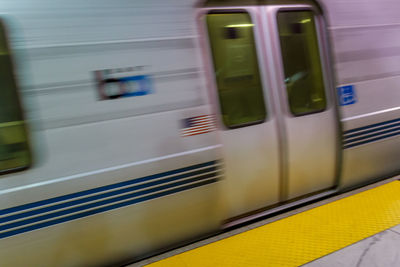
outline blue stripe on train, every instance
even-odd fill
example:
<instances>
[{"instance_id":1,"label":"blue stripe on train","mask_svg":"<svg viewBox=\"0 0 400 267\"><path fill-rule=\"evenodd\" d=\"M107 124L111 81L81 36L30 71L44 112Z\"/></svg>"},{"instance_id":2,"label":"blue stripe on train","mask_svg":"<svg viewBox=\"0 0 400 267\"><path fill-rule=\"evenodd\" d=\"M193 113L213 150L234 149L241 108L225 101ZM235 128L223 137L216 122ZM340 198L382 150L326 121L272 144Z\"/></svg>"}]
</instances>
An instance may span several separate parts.
<instances>
[{"instance_id":1,"label":"blue stripe on train","mask_svg":"<svg viewBox=\"0 0 400 267\"><path fill-rule=\"evenodd\" d=\"M360 142L354 143L352 143L348 145L344 145L343 148L345 149L350 148L352 147L361 145L373 142L383 139L400 135L400 132L396 132L398 133L394 133L381 136L371 139Z\"/></svg>"},{"instance_id":2,"label":"blue stripe on train","mask_svg":"<svg viewBox=\"0 0 400 267\"><path fill-rule=\"evenodd\" d=\"M400 118L396 119L395 119L383 122L373 124L357 128L356 128L349 130L348 130L344 132L345 134L353 132L355 132L366 129L382 125L388 124L394 122L400 122Z\"/></svg>"},{"instance_id":3,"label":"blue stripe on train","mask_svg":"<svg viewBox=\"0 0 400 267\"><path fill-rule=\"evenodd\" d=\"M168 178L147 183L129 187L117 190L100 194L66 202L33 210L12 215L0 218L0 223L2 223L13 220L35 215L60 209L96 200L125 193L130 192L148 187L165 183L196 175L212 171L216 171L216 167L210 167L205 169L191 172L184 174ZM0 226L0 231L4 229Z\"/></svg>"},{"instance_id":4,"label":"blue stripe on train","mask_svg":"<svg viewBox=\"0 0 400 267\"><path fill-rule=\"evenodd\" d=\"M400 124L399 127L398 127L391 129L370 134L366 135L356 138L350 139L352 140L346 140L345 138L344 144L347 144L355 142L364 140L372 137L381 136L386 136L386 134L392 133L400 130Z\"/></svg>"},{"instance_id":5,"label":"blue stripe on train","mask_svg":"<svg viewBox=\"0 0 400 267\"><path fill-rule=\"evenodd\" d=\"M0 226L0 231L2 231L16 227L22 226L28 224L35 223L44 220L46 220L65 215L97 207L132 198L141 196L159 191L190 183L209 178L217 175L211 174L206 175L177 182L165 185L159 186L154 188L120 196L116 196L119 194L112 194L116 197L98 201L98 202L91 203L51 213L19 221L6 224ZM34 215L47 212L46 211L42 211L34 214ZM27 215L23 217L28 217ZM10 219L6 221L11 221Z\"/></svg>"},{"instance_id":6,"label":"blue stripe on train","mask_svg":"<svg viewBox=\"0 0 400 267\"><path fill-rule=\"evenodd\" d=\"M365 134L372 133L383 130L388 129L394 128L396 127L400 127L400 122L392 124L382 126L369 130L363 130L363 131L350 134L346 135L345 138L346 139L358 136Z\"/></svg>"},{"instance_id":7,"label":"blue stripe on train","mask_svg":"<svg viewBox=\"0 0 400 267\"><path fill-rule=\"evenodd\" d=\"M6 214L24 210L29 209L62 201L91 194L105 191L138 183L152 180L166 176L175 174L183 172L216 164L217 161L212 161L203 163L182 168L161 173L148 176L127 181L109 185L95 188L66 195L35 202L22 205L10 208L0 210L0 215L4 215Z\"/></svg>"},{"instance_id":8,"label":"blue stripe on train","mask_svg":"<svg viewBox=\"0 0 400 267\"><path fill-rule=\"evenodd\" d=\"M387 138L396 136L400 134L400 119L396 119L378 123L369 125L349 130L344 132L344 134L349 134L343 136L343 148L345 149L365 144L373 142ZM349 140L353 137L358 137L353 139Z\"/></svg>"},{"instance_id":9,"label":"blue stripe on train","mask_svg":"<svg viewBox=\"0 0 400 267\"><path fill-rule=\"evenodd\" d=\"M36 224L13 230L6 232L0 233L0 239L8 237L26 232L35 230L61 223L81 218L100 213L115 209L126 206L153 199L172 194L197 187L213 183L219 181L216 177L215 179L205 181L194 184L188 185L184 187L173 189L156 194L124 202L120 203L113 204L113 205L91 210L61 218Z\"/></svg>"},{"instance_id":10,"label":"blue stripe on train","mask_svg":"<svg viewBox=\"0 0 400 267\"><path fill-rule=\"evenodd\" d=\"M149 200L205 185L218 181L218 172L219 168L215 165L219 161L208 162L174 170L118 183L82 191L75 193L1 210L1 214L7 214L32 208L40 207L37 209L23 212L16 214L11 214L0 219L0 223L6 223L0 226L0 238L4 238L25 232L76 219ZM110 192L102 192L109 189L119 189ZM71 200L63 203L56 203L64 200ZM89 195L100 192L104 193L88 196ZM133 185L142 182L146 182L145 184ZM87 196L83 198L73 199L81 196ZM51 206L41 207L50 204L55 204ZM142 190L138 192L132 192L136 190ZM166 177L171 175L176 175L172 177ZM128 185L134 186L124 187ZM157 180L159 178L165 178ZM62 218L58 217L66 216ZM12 229L18 227L18 229Z\"/></svg>"}]
</instances>

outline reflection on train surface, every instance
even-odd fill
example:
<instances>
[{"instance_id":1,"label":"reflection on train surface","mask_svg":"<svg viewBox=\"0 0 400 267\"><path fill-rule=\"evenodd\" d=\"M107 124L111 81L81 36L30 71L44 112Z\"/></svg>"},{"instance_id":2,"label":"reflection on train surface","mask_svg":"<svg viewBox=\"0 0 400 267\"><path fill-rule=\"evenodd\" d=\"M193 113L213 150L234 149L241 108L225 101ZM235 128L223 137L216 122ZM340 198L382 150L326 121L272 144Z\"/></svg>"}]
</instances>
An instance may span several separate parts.
<instances>
[{"instance_id":1,"label":"reflection on train surface","mask_svg":"<svg viewBox=\"0 0 400 267\"><path fill-rule=\"evenodd\" d=\"M5 266L83 266L115 263L137 258L175 244L203 236L268 213L271 208L286 208L350 189L398 173L400 169L400 64L398 51L400 27L399 4L392 1L322 0L318 3L308 0L210 1L160 0L77 1L5 1L0 9L1 89L0 94L0 259Z\"/></svg>"}]
</instances>

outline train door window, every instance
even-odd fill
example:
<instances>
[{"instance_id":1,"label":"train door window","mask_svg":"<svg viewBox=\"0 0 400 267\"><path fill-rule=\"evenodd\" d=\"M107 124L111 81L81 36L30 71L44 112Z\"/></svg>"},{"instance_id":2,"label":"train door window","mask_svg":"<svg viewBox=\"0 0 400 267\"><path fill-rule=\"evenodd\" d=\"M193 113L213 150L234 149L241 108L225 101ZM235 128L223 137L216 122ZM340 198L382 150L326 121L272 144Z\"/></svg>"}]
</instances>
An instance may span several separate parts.
<instances>
[{"instance_id":1,"label":"train door window","mask_svg":"<svg viewBox=\"0 0 400 267\"><path fill-rule=\"evenodd\" d=\"M296 116L323 111L326 107L326 100L319 48L315 22L314 13L310 11L280 11L277 16L279 35L283 61L284 75L289 105L292 114Z\"/></svg>"},{"instance_id":2,"label":"train door window","mask_svg":"<svg viewBox=\"0 0 400 267\"><path fill-rule=\"evenodd\" d=\"M16 82L13 70L13 66L7 40L7 34L3 22L0 20L0 96L0 173L2 173L25 168L29 166L31 161L28 143L27 133L20 104L20 100L18 95Z\"/></svg>"},{"instance_id":3,"label":"train door window","mask_svg":"<svg viewBox=\"0 0 400 267\"><path fill-rule=\"evenodd\" d=\"M261 80L259 70L253 30L253 23L249 14L245 12L239 12L235 13L209 13L206 18L209 38L213 61L216 81L219 99L220 108L225 127L232 128L249 125L263 122L266 117L266 111Z\"/></svg>"}]
</instances>

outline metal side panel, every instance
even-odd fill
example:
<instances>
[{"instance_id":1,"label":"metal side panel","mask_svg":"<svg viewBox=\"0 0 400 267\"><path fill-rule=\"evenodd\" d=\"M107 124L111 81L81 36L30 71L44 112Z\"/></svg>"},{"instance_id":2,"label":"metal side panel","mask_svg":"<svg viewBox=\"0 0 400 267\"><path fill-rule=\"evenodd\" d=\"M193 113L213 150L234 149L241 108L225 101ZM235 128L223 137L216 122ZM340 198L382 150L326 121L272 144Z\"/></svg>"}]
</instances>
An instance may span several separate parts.
<instances>
[{"instance_id":1,"label":"metal side panel","mask_svg":"<svg viewBox=\"0 0 400 267\"><path fill-rule=\"evenodd\" d=\"M383 111L360 115L343 121L344 126L343 139L343 163L341 187L345 188L354 186L361 183L365 183L400 171L400 111L397 107Z\"/></svg>"},{"instance_id":2,"label":"metal side panel","mask_svg":"<svg viewBox=\"0 0 400 267\"><path fill-rule=\"evenodd\" d=\"M400 18L397 13L400 7L400 2L388 0L373 0L362 3L356 0L345 1L322 0L328 11L332 40L334 44L338 85L353 85L355 96L353 103L341 107L343 131L343 162L341 187L346 188L369 182L400 171L400 134L396 120L400 118L400 93L399 89L400 77L399 51L400 37L399 33L400 25Z\"/></svg>"},{"instance_id":3,"label":"metal side panel","mask_svg":"<svg viewBox=\"0 0 400 267\"><path fill-rule=\"evenodd\" d=\"M40 196L44 191L62 192L58 196L25 203L21 205L0 209L0 255L2 266L75 266L104 265L141 255L165 246L217 230L222 220L220 181L222 177L222 163L215 158L217 147L193 153L188 153L145 163L120 169L110 169L105 172L86 176L81 179L70 179L47 185L1 195L5 199L9 195L28 196L33 195ZM99 186L88 187L94 180L103 180L108 177L109 182ZM85 184L86 190L71 191L78 184ZM180 162L181 167L176 170L164 167L176 165ZM132 178L126 179L128 172Z\"/></svg>"}]
</instances>

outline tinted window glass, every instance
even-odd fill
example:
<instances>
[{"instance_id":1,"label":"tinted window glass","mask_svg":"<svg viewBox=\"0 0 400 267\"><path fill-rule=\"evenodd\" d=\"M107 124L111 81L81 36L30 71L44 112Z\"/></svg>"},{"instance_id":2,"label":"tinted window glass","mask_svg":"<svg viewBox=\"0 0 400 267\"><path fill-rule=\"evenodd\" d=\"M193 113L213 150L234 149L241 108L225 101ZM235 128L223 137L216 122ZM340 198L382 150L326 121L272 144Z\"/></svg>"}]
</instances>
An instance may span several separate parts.
<instances>
[{"instance_id":1,"label":"tinted window glass","mask_svg":"<svg viewBox=\"0 0 400 267\"><path fill-rule=\"evenodd\" d=\"M285 78L286 87L290 109L294 115L303 115L308 113L312 113L324 110L326 107L326 101L319 49L314 16L311 11L287 11L283 12L279 12L277 17Z\"/></svg>"},{"instance_id":2,"label":"tinted window glass","mask_svg":"<svg viewBox=\"0 0 400 267\"><path fill-rule=\"evenodd\" d=\"M30 154L28 148L27 135L22 113L12 66L11 58L8 46L6 33L2 22L0 20L0 103L0 173L6 171L27 167L30 163Z\"/></svg>"},{"instance_id":3,"label":"tinted window glass","mask_svg":"<svg viewBox=\"0 0 400 267\"><path fill-rule=\"evenodd\" d=\"M253 32L253 24L248 13L219 13L217 14L207 14L207 20L208 32L212 53L216 80L221 110L224 124L228 127L234 127L257 123L264 121L266 116L266 111L264 101L261 81L259 71Z\"/></svg>"}]
</instances>

